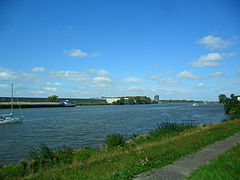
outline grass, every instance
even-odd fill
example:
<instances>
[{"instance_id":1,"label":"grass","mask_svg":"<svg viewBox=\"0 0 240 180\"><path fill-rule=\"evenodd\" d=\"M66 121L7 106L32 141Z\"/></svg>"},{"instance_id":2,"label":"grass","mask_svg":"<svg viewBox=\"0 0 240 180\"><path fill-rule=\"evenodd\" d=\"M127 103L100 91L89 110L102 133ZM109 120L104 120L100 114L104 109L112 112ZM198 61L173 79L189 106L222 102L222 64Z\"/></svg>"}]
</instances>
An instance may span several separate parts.
<instances>
[{"instance_id":1,"label":"grass","mask_svg":"<svg viewBox=\"0 0 240 180\"><path fill-rule=\"evenodd\" d=\"M216 159L210 162L210 164L202 166L195 171L188 179L189 180L203 180L207 179L222 180L235 180L240 179L240 144L239 144L233 148L225 153L221 155Z\"/></svg>"},{"instance_id":2,"label":"grass","mask_svg":"<svg viewBox=\"0 0 240 180\"><path fill-rule=\"evenodd\" d=\"M129 179L140 173L153 168L158 168L171 163L179 158L195 152L208 145L220 140L222 140L240 131L240 119L235 120L208 125L196 127L172 124L164 124L160 125L151 133L144 135L137 136L126 142L122 145L115 148L105 148L99 151L88 149L81 149L78 151L72 153L73 155L68 163L60 163L63 161L56 162L54 161L38 167L34 172L29 164L31 161L25 166L20 164L12 167L5 167L0 170L0 179L82 179Z\"/></svg>"},{"instance_id":3,"label":"grass","mask_svg":"<svg viewBox=\"0 0 240 180\"><path fill-rule=\"evenodd\" d=\"M151 136L156 138L158 137L165 136L166 134L170 135L171 133L171 135L175 134L174 135L185 130L186 129L192 128L195 126L191 124L180 124L167 122L163 122L165 123L157 124L157 128L149 133L150 135Z\"/></svg>"}]
</instances>

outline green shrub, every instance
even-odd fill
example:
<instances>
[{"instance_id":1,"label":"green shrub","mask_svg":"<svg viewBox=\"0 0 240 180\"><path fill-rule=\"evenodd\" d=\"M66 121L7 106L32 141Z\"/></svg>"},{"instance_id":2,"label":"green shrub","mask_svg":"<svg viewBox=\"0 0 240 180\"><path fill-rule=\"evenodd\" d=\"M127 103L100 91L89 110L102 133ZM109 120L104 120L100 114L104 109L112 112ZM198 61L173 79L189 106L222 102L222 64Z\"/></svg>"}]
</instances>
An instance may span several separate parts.
<instances>
[{"instance_id":1,"label":"green shrub","mask_svg":"<svg viewBox=\"0 0 240 180\"><path fill-rule=\"evenodd\" d=\"M42 166L55 163L60 163L60 162L64 163L68 163L72 162L73 151L68 147L66 146L63 147L63 149L55 149L47 147L45 144L41 144L43 145L40 145L39 149L36 149L32 148L27 154L27 158L30 162L34 162L34 167L38 166Z\"/></svg>"},{"instance_id":2,"label":"green shrub","mask_svg":"<svg viewBox=\"0 0 240 180\"><path fill-rule=\"evenodd\" d=\"M159 137L172 134L176 134L176 133L184 131L186 129L194 127L193 125L189 124L181 124L166 122L164 122L160 124L157 124L157 128L154 130L150 132L150 136L153 137Z\"/></svg>"},{"instance_id":3,"label":"green shrub","mask_svg":"<svg viewBox=\"0 0 240 180\"><path fill-rule=\"evenodd\" d=\"M93 154L97 151L96 150L91 148L84 148L86 149L81 149L75 152L74 151L73 161L82 161L87 159Z\"/></svg>"},{"instance_id":4,"label":"green shrub","mask_svg":"<svg viewBox=\"0 0 240 180\"><path fill-rule=\"evenodd\" d=\"M117 134L111 134L113 135L108 135L105 140L105 144L106 144L108 148L121 147L123 147L125 143L125 139L124 139L123 135Z\"/></svg>"}]
</instances>

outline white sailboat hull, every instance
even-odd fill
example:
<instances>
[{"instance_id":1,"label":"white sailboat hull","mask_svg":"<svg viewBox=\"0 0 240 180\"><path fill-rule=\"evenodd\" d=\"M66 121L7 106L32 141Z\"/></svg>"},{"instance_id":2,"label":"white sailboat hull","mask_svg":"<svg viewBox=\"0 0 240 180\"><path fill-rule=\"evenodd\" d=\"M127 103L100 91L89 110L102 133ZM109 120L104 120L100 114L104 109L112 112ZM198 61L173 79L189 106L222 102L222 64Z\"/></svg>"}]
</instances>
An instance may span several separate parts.
<instances>
[{"instance_id":1,"label":"white sailboat hull","mask_svg":"<svg viewBox=\"0 0 240 180\"><path fill-rule=\"evenodd\" d=\"M23 121L23 117L5 117L4 119L0 119L0 124L5 124L14 123L18 123Z\"/></svg>"}]
</instances>

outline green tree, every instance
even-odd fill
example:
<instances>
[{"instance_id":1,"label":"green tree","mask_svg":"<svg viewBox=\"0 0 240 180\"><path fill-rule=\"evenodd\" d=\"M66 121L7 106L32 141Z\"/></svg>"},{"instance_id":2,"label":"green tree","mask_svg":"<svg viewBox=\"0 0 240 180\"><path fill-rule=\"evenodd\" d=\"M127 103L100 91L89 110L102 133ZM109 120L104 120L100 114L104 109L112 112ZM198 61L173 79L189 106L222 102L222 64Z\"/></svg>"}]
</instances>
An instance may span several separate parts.
<instances>
[{"instance_id":1,"label":"green tree","mask_svg":"<svg viewBox=\"0 0 240 180\"><path fill-rule=\"evenodd\" d=\"M238 100L238 96L236 96L233 94L231 94L229 99L228 97L227 99L226 95L225 98L223 95L219 95L220 99L219 97L219 102L223 103L224 105L224 109L225 113L229 113L234 114L240 113L240 101Z\"/></svg>"},{"instance_id":2,"label":"green tree","mask_svg":"<svg viewBox=\"0 0 240 180\"><path fill-rule=\"evenodd\" d=\"M158 104L158 101L154 100L150 103L153 104Z\"/></svg>"},{"instance_id":3,"label":"green tree","mask_svg":"<svg viewBox=\"0 0 240 180\"><path fill-rule=\"evenodd\" d=\"M47 98L48 103L49 102L57 102L58 96L54 95L50 96Z\"/></svg>"},{"instance_id":4,"label":"green tree","mask_svg":"<svg viewBox=\"0 0 240 180\"><path fill-rule=\"evenodd\" d=\"M134 98L130 98L127 100L127 104L136 104L136 103Z\"/></svg>"},{"instance_id":5,"label":"green tree","mask_svg":"<svg viewBox=\"0 0 240 180\"><path fill-rule=\"evenodd\" d=\"M122 97L121 99L114 102L112 103L115 105L131 104L145 104L158 103L157 101L153 101L148 97L142 97L136 96L138 97L131 97L127 99L127 100Z\"/></svg>"},{"instance_id":6,"label":"green tree","mask_svg":"<svg viewBox=\"0 0 240 180\"><path fill-rule=\"evenodd\" d=\"M227 99L226 95L225 94L221 94L218 96L219 102L220 103L224 103Z\"/></svg>"},{"instance_id":7,"label":"green tree","mask_svg":"<svg viewBox=\"0 0 240 180\"><path fill-rule=\"evenodd\" d=\"M151 99L148 97L144 98L139 98L138 103L141 104L151 104Z\"/></svg>"},{"instance_id":8,"label":"green tree","mask_svg":"<svg viewBox=\"0 0 240 180\"><path fill-rule=\"evenodd\" d=\"M125 100L122 96L120 99L121 100L118 100L112 103L115 105L124 105L125 104Z\"/></svg>"}]
</instances>

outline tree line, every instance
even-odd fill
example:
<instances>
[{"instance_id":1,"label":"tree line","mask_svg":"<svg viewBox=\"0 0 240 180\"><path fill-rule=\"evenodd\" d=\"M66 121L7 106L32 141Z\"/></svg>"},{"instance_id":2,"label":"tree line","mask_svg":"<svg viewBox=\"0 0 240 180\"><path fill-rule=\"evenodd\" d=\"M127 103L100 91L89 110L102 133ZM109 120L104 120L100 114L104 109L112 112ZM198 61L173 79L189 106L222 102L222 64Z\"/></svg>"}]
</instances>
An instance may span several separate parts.
<instances>
[{"instance_id":1,"label":"tree line","mask_svg":"<svg viewBox=\"0 0 240 180\"><path fill-rule=\"evenodd\" d=\"M115 105L119 105L132 104L130 105L137 104L156 104L159 102L157 101L152 100L148 97L133 97L126 99L128 98L125 98L121 97L120 100L114 101L113 104Z\"/></svg>"}]
</instances>

